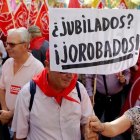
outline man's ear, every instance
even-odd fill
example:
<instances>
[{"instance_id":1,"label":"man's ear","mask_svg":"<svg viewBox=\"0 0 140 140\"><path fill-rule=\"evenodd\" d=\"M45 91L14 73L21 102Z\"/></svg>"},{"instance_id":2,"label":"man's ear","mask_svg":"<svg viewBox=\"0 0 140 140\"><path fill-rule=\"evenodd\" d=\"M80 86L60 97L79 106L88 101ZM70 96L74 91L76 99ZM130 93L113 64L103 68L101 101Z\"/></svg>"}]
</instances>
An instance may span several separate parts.
<instances>
[{"instance_id":1,"label":"man's ear","mask_svg":"<svg viewBox=\"0 0 140 140\"><path fill-rule=\"evenodd\" d=\"M49 61L46 60L44 61L48 74L50 70L50 65Z\"/></svg>"},{"instance_id":2,"label":"man's ear","mask_svg":"<svg viewBox=\"0 0 140 140\"><path fill-rule=\"evenodd\" d=\"M30 42L34 39L32 34L30 34Z\"/></svg>"},{"instance_id":3,"label":"man's ear","mask_svg":"<svg viewBox=\"0 0 140 140\"><path fill-rule=\"evenodd\" d=\"M23 46L23 50L26 51L27 51L28 47L28 43L24 43Z\"/></svg>"}]
</instances>

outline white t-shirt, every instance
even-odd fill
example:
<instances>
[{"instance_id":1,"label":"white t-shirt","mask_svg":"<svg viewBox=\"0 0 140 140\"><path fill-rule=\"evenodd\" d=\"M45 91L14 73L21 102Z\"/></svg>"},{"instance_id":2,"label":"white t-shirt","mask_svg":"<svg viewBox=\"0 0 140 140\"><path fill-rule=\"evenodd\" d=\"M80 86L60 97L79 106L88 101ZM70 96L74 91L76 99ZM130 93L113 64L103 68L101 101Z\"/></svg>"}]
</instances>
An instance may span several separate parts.
<instances>
[{"instance_id":1,"label":"white t-shirt","mask_svg":"<svg viewBox=\"0 0 140 140\"><path fill-rule=\"evenodd\" d=\"M77 140L81 140L80 123L81 125L86 124L87 118L87 117L91 116L93 112L93 108L91 104L91 102L84 86L80 83L79 82L79 86L81 94L81 101L80 101L76 88L72 90L70 94L67 96L69 96L80 102L80 103L73 102L63 98L62 99L61 107L54 98L46 96L40 89L37 85L36 88L36 93L35 95L31 112L29 111L30 93L30 86L28 82L22 89L19 93L16 103L15 111L11 130L16 133L16 137L19 139L28 137L27 138L27 140Z\"/></svg>"},{"instance_id":2,"label":"white t-shirt","mask_svg":"<svg viewBox=\"0 0 140 140\"><path fill-rule=\"evenodd\" d=\"M42 63L32 56L33 55L29 53L30 56L29 57L27 60L16 73L14 76L13 68L14 60L13 58L9 58L4 64L2 70L2 76L0 82L0 88L6 90L5 93L5 98L6 104L9 110L13 110L15 108L15 104L18 92L19 92L22 87L32 79L32 77L36 75L41 72L44 68L44 65L43 67Z\"/></svg>"}]
</instances>

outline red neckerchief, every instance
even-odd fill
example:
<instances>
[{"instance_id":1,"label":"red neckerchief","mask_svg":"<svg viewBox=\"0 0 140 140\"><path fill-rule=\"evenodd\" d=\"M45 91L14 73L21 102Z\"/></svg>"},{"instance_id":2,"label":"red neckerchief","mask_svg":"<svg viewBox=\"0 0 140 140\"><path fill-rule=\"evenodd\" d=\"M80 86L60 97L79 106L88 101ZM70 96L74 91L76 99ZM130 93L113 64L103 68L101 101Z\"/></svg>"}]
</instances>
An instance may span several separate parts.
<instances>
[{"instance_id":1,"label":"red neckerchief","mask_svg":"<svg viewBox=\"0 0 140 140\"><path fill-rule=\"evenodd\" d=\"M29 50L30 50L34 49L39 50L45 40L45 37L41 37L43 36L39 37L38 37L34 39L30 42L30 46Z\"/></svg>"},{"instance_id":2,"label":"red neckerchief","mask_svg":"<svg viewBox=\"0 0 140 140\"><path fill-rule=\"evenodd\" d=\"M57 103L59 104L61 99L62 99L62 97L66 98L68 100L79 103L79 102L72 98L68 96L67 96L75 87L77 80L77 75L76 73L70 84L67 88L66 88L60 93L58 93L55 91L49 86L46 77L47 79L47 69L45 68L41 73L37 75L32 78L34 82L35 82L45 95L49 97L53 97L56 98Z\"/></svg>"}]
</instances>

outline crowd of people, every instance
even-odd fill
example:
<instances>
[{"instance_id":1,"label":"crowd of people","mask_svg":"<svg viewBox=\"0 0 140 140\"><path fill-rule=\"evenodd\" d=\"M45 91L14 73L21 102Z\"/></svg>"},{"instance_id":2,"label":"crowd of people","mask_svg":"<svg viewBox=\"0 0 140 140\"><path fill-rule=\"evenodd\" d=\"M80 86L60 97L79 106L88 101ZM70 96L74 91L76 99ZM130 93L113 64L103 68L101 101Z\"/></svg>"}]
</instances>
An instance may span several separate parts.
<instances>
[{"instance_id":1,"label":"crowd of people","mask_svg":"<svg viewBox=\"0 0 140 140\"><path fill-rule=\"evenodd\" d=\"M120 117L116 119L119 115L122 107L122 96L123 94L127 95L130 88L133 83L133 78L136 72L138 72L139 62L133 67L131 69L127 69L121 72L108 75L97 75L96 91L95 98L93 92L95 74L78 75L73 73L64 73L50 70L50 63L49 42L42 36L40 28L34 25L25 30L25 28L11 29L8 32L6 43L0 40L0 101L1 108L0 113L0 121L2 125L4 140L46 140L78 140L82 139L89 140L98 140L101 133L101 140L110 140L110 138L122 133L131 128L132 134L132 139L135 140L140 139L140 107L135 107L128 110ZM77 81L79 75L82 77L81 82ZM100 121L104 114L104 124ZM9 57L3 65L3 61L7 56Z\"/></svg>"}]
</instances>

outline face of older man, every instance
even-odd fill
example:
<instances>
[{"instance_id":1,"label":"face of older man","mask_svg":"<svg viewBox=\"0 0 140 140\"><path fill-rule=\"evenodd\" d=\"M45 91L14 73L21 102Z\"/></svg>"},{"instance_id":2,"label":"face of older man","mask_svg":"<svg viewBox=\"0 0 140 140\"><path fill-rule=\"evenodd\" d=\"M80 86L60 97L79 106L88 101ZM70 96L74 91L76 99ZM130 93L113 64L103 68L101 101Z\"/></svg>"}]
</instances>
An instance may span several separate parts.
<instances>
[{"instance_id":1,"label":"face of older man","mask_svg":"<svg viewBox=\"0 0 140 140\"><path fill-rule=\"evenodd\" d=\"M55 91L60 92L61 92L70 85L71 82L75 75L74 73L64 73L52 71L50 71L50 67L49 62L45 61L46 66L49 78L49 84Z\"/></svg>"},{"instance_id":2,"label":"face of older man","mask_svg":"<svg viewBox=\"0 0 140 140\"><path fill-rule=\"evenodd\" d=\"M6 49L9 55L9 57L18 58L19 58L23 55L23 51L25 42L21 42L20 40L20 36L17 34L9 34L11 35L7 36L7 44Z\"/></svg>"}]
</instances>

